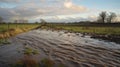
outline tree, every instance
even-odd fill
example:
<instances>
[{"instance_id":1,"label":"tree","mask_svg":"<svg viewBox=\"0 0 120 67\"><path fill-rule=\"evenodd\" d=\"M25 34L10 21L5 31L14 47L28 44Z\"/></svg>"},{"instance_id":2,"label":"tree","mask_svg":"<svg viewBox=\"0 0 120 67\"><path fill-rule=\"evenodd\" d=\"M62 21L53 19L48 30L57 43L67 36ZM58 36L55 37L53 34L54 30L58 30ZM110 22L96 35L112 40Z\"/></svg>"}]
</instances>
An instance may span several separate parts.
<instances>
[{"instance_id":1,"label":"tree","mask_svg":"<svg viewBox=\"0 0 120 67\"><path fill-rule=\"evenodd\" d=\"M104 23L105 23L105 21L107 17L107 13L104 11L100 13L99 16L98 20Z\"/></svg>"},{"instance_id":2,"label":"tree","mask_svg":"<svg viewBox=\"0 0 120 67\"><path fill-rule=\"evenodd\" d=\"M0 15L0 24L3 20L3 19Z\"/></svg>"},{"instance_id":3,"label":"tree","mask_svg":"<svg viewBox=\"0 0 120 67\"><path fill-rule=\"evenodd\" d=\"M43 19L40 19L41 23L42 26L46 26L47 22Z\"/></svg>"},{"instance_id":4,"label":"tree","mask_svg":"<svg viewBox=\"0 0 120 67\"><path fill-rule=\"evenodd\" d=\"M112 12L111 11L107 18L107 22L110 23L118 16L114 13Z\"/></svg>"},{"instance_id":5,"label":"tree","mask_svg":"<svg viewBox=\"0 0 120 67\"><path fill-rule=\"evenodd\" d=\"M36 24L40 23L36 21L35 24Z\"/></svg>"}]
</instances>

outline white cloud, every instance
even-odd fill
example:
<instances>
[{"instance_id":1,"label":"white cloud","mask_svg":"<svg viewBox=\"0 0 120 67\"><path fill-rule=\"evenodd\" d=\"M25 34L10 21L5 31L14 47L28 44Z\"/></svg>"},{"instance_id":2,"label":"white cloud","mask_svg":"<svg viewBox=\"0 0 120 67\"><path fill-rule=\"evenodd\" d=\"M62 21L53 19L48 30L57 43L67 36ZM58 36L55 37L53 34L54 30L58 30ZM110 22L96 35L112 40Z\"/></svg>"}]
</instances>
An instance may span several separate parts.
<instances>
[{"instance_id":1,"label":"white cloud","mask_svg":"<svg viewBox=\"0 0 120 67\"><path fill-rule=\"evenodd\" d=\"M87 9L85 7L76 5L71 2L73 1L67 1L63 3L65 4L64 5L66 8L78 11L85 11Z\"/></svg>"},{"instance_id":2,"label":"white cloud","mask_svg":"<svg viewBox=\"0 0 120 67\"><path fill-rule=\"evenodd\" d=\"M114 21L119 21L120 23L120 15L119 13Z\"/></svg>"},{"instance_id":3,"label":"white cloud","mask_svg":"<svg viewBox=\"0 0 120 67\"><path fill-rule=\"evenodd\" d=\"M40 18L42 16L51 16L68 15L80 13L86 11L86 8L85 7L74 4L71 0L0 0L0 2L9 3L7 4L15 3L19 3L15 6L17 7L11 8L0 8L0 16L2 16L5 20L8 19L14 20L15 19L29 19Z\"/></svg>"},{"instance_id":4,"label":"white cloud","mask_svg":"<svg viewBox=\"0 0 120 67\"><path fill-rule=\"evenodd\" d=\"M16 3L21 1L23 0L0 0L0 2L5 3Z\"/></svg>"}]
</instances>

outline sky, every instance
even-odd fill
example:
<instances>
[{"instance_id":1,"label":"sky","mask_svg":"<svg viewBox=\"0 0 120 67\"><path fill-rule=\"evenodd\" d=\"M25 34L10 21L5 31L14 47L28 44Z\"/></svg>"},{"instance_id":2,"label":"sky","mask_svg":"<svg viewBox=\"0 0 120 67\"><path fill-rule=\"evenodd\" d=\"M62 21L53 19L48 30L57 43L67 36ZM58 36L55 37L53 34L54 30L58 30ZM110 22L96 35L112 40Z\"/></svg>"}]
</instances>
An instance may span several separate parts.
<instances>
[{"instance_id":1,"label":"sky","mask_svg":"<svg viewBox=\"0 0 120 67\"><path fill-rule=\"evenodd\" d=\"M0 0L0 16L3 17L4 21L11 21L23 19L25 20L29 20L30 22L34 22L38 21L39 23L40 19L43 19L49 22L67 22L90 21L95 21L97 19L98 15L101 11L114 12L118 15L117 20L120 21L120 0Z\"/></svg>"}]
</instances>

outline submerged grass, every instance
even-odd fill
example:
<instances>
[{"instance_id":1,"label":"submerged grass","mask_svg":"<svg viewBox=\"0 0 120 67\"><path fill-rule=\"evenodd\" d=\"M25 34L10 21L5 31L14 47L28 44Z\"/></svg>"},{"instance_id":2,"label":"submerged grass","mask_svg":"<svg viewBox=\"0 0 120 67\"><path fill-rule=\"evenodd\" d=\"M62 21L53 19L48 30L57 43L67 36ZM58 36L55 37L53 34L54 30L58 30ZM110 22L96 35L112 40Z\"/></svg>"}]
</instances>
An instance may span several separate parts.
<instances>
[{"instance_id":1,"label":"submerged grass","mask_svg":"<svg viewBox=\"0 0 120 67\"><path fill-rule=\"evenodd\" d=\"M10 41L7 39L0 39L0 44L10 44Z\"/></svg>"},{"instance_id":2,"label":"submerged grass","mask_svg":"<svg viewBox=\"0 0 120 67\"><path fill-rule=\"evenodd\" d=\"M29 47L25 47L24 52L25 55L36 55L40 53L36 50Z\"/></svg>"}]
</instances>

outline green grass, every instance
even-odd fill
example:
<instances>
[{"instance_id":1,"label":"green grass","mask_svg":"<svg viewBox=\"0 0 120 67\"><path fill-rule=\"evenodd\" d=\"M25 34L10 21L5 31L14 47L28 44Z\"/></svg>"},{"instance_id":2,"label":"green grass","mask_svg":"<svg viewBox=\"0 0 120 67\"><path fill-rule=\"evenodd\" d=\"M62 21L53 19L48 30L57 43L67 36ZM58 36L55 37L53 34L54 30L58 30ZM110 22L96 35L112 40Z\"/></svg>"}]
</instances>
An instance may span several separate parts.
<instances>
[{"instance_id":1,"label":"green grass","mask_svg":"<svg viewBox=\"0 0 120 67\"><path fill-rule=\"evenodd\" d=\"M9 42L8 39L0 39L0 44L10 44L10 40Z\"/></svg>"},{"instance_id":2,"label":"green grass","mask_svg":"<svg viewBox=\"0 0 120 67\"><path fill-rule=\"evenodd\" d=\"M25 23L27 24L0 24L0 33L4 32L10 29L20 28L23 29L30 29L31 27L31 29L39 26L39 24L29 24Z\"/></svg>"},{"instance_id":3,"label":"green grass","mask_svg":"<svg viewBox=\"0 0 120 67\"><path fill-rule=\"evenodd\" d=\"M99 25L97 26L78 26L72 25L74 26L70 25L51 25L53 26L49 25L50 26L56 29L60 29L67 30L73 32L87 33L89 33L94 34L92 33L97 34L110 35L120 35L120 27L114 27L110 26L112 27L108 26L110 27L104 26L100 27Z\"/></svg>"},{"instance_id":4,"label":"green grass","mask_svg":"<svg viewBox=\"0 0 120 67\"><path fill-rule=\"evenodd\" d=\"M40 53L36 50L28 47L25 47L24 52L25 55L36 55Z\"/></svg>"},{"instance_id":5,"label":"green grass","mask_svg":"<svg viewBox=\"0 0 120 67\"><path fill-rule=\"evenodd\" d=\"M39 24L35 24L25 23L27 24L23 23L25 24L0 24L0 39L2 39L9 38L9 37L17 35L17 34L25 32L38 27L39 26L41 25Z\"/></svg>"},{"instance_id":6,"label":"green grass","mask_svg":"<svg viewBox=\"0 0 120 67\"><path fill-rule=\"evenodd\" d=\"M40 28L43 28L48 29L46 28L50 29L47 27L50 27L56 29L67 30L73 32L87 33L96 34L111 35L120 35L120 27L118 26L117 26L110 24L111 25L107 24L102 24L102 27L101 24L96 24L92 26L90 23L90 25L88 24L84 25L76 24L55 24L49 23L51 24L47 24L47 26L43 26ZM25 24L0 24L0 32L1 38L5 38L5 37L18 34L20 31L20 34L22 29L22 32L28 31L37 27L41 25L42 24L33 24L27 23ZM1 35L1 32L3 35L5 31L6 32L10 30L13 30L11 29L15 30L16 29L18 33L14 32L16 33L11 33L9 36L9 33L6 33L5 36Z\"/></svg>"}]
</instances>

